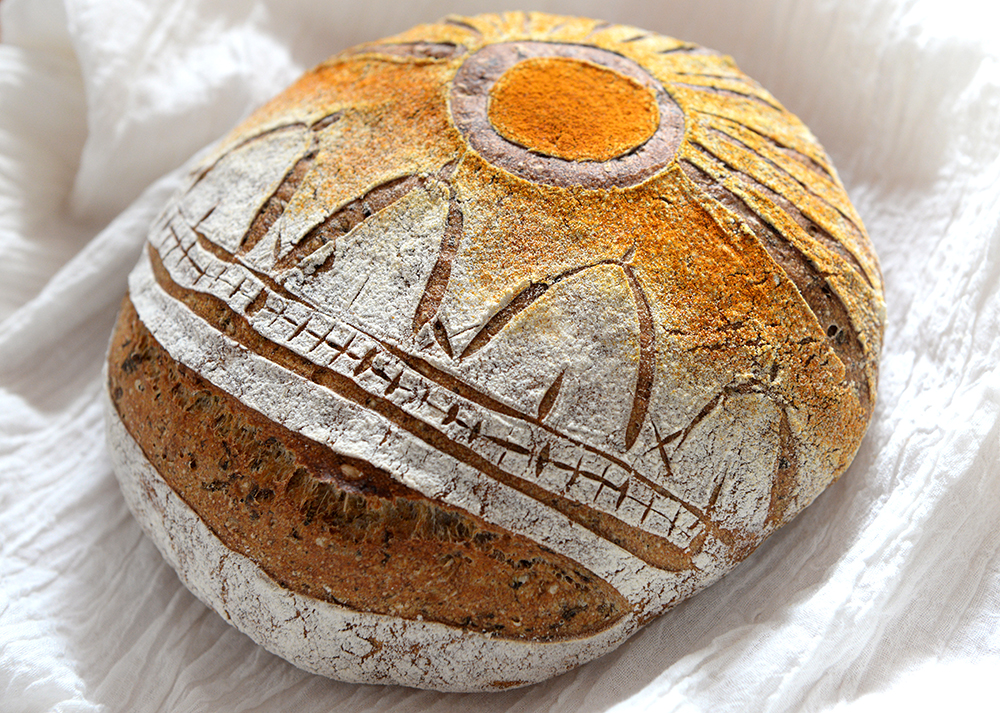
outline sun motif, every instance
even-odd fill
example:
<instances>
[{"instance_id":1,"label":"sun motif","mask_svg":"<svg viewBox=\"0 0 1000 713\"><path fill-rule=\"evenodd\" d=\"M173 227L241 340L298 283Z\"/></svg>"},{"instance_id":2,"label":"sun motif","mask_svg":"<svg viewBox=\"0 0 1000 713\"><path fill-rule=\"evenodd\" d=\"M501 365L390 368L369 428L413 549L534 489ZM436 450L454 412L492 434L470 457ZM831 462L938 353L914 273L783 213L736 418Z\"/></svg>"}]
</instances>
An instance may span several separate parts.
<instances>
[{"instance_id":1,"label":"sun motif","mask_svg":"<svg viewBox=\"0 0 1000 713\"><path fill-rule=\"evenodd\" d=\"M445 20L339 55L315 69L237 130L193 178L179 210L205 255L248 271L268 292L239 307L251 320L268 313L264 336L292 346L312 337L306 356L349 348L292 312L340 319L375 344L352 362L351 379L380 378L377 397L417 419L423 405L401 400L403 378L377 368L382 352L454 394L456 402L440 405L433 440L505 484L531 496L665 572L708 571L706 556L735 563L813 498L850 463L872 411L881 338L881 277L868 237L827 157L807 129L728 58L686 43L626 27L534 14L514 14ZM484 421L462 415L477 408L499 415L507 430L486 435ZM636 529L663 537L660 549L637 546ZM618 518L613 526L596 524L596 510ZM173 280L185 271L164 258ZM159 252L175 250L166 230ZM830 447L828 433L853 446Z\"/></svg>"}]
</instances>

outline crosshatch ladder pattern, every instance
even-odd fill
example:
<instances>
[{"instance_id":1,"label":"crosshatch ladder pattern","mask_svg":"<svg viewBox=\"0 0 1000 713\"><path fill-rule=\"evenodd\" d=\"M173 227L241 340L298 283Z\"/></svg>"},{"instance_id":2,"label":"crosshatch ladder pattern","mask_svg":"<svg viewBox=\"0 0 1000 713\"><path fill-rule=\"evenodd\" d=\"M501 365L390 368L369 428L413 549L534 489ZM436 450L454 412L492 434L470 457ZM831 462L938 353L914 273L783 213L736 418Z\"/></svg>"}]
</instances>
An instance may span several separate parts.
<instances>
[{"instance_id":1,"label":"crosshatch ladder pattern","mask_svg":"<svg viewBox=\"0 0 1000 713\"><path fill-rule=\"evenodd\" d=\"M447 387L454 378L425 366L411 366L407 357L392 346L336 317L320 312L314 306L267 287L267 282L239 263L220 259L211 248L206 249L178 211L165 217L164 226L151 237L151 247L157 252L154 261L163 265L162 275L179 287L207 293L223 300L236 312L245 316L253 328L267 339L345 377L369 394L397 407L401 423L406 415L436 429L457 446L476 454L492 464L503 477L535 483L550 491L622 519L626 524L663 538L683 551L704 529L699 512L621 461L544 428L538 419L531 419L482 395L471 394L466 398Z\"/></svg>"}]
</instances>

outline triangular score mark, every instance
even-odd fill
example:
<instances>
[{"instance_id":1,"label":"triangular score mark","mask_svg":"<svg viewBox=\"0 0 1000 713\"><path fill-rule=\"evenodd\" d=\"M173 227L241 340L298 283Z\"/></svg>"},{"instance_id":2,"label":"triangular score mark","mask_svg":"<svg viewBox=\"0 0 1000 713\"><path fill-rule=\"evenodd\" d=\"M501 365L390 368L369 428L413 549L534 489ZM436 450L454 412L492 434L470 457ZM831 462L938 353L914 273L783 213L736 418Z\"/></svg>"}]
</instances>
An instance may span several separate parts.
<instances>
[{"instance_id":1,"label":"triangular score mark","mask_svg":"<svg viewBox=\"0 0 1000 713\"><path fill-rule=\"evenodd\" d=\"M294 341L300 334L306 330L310 322L308 318L302 321L293 331L287 338L289 342Z\"/></svg>"},{"instance_id":2,"label":"triangular score mark","mask_svg":"<svg viewBox=\"0 0 1000 713\"><path fill-rule=\"evenodd\" d=\"M641 430L648 409L654 375L654 329L651 310L648 300L635 273L629 265L622 266L631 289L636 307L636 314L639 325L639 333L640 351L635 390L632 407L626 428L625 437L626 450L630 450L635 443Z\"/></svg>"},{"instance_id":3,"label":"triangular score mark","mask_svg":"<svg viewBox=\"0 0 1000 713\"><path fill-rule=\"evenodd\" d=\"M779 423L779 451L776 463L774 481L771 490L770 500L766 524L780 524L784 519L785 514L794 499L795 485L798 472L798 458L792 433L786 409L782 408Z\"/></svg>"},{"instance_id":4,"label":"triangular score mark","mask_svg":"<svg viewBox=\"0 0 1000 713\"><path fill-rule=\"evenodd\" d=\"M482 34L480 30L471 24L456 16L449 16L444 19L444 23L455 27L470 31L477 36L481 36Z\"/></svg>"},{"instance_id":5,"label":"triangular score mark","mask_svg":"<svg viewBox=\"0 0 1000 713\"><path fill-rule=\"evenodd\" d=\"M488 344L491 339L503 329L509 321L539 298L548 289L549 283L532 283L506 305L491 317L467 345L461 356L462 359L472 355Z\"/></svg>"},{"instance_id":6,"label":"triangular score mark","mask_svg":"<svg viewBox=\"0 0 1000 713\"><path fill-rule=\"evenodd\" d=\"M538 453L535 467L536 477L540 477L543 470L550 461L550 444L546 443Z\"/></svg>"},{"instance_id":7,"label":"triangular score mark","mask_svg":"<svg viewBox=\"0 0 1000 713\"><path fill-rule=\"evenodd\" d=\"M437 172L436 176L442 181L449 183L456 173L464 155L463 155L450 161L442 166Z\"/></svg>"},{"instance_id":8,"label":"triangular score mark","mask_svg":"<svg viewBox=\"0 0 1000 713\"><path fill-rule=\"evenodd\" d=\"M606 21L597 21L592 28L588 33L583 39L584 42L592 38L596 34L605 30L612 27L612 24Z\"/></svg>"},{"instance_id":9,"label":"triangular score mark","mask_svg":"<svg viewBox=\"0 0 1000 713\"><path fill-rule=\"evenodd\" d=\"M202 223L206 221L214 212L220 204L216 203L199 219L198 219L192 229L197 232L200 228Z\"/></svg>"},{"instance_id":10,"label":"triangular score mark","mask_svg":"<svg viewBox=\"0 0 1000 713\"><path fill-rule=\"evenodd\" d=\"M682 432L681 440L677 447L679 449L696 426L712 412L720 402L726 391L722 391L712 398L702 409Z\"/></svg>"},{"instance_id":11,"label":"triangular score mark","mask_svg":"<svg viewBox=\"0 0 1000 713\"><path fill-rule=\"evenodd\" d=\"M459 404L455 404L450 407L441 423L442 426L448 425L456 421L460 408Z\"/></svg>"},{"instance_id":12,"label":"triangular score mark","mask_svg":"<svg viewBox=\"0 0 1000 713\"><path fill-rule=\"evenodd\" d=\"M323 117L311 125L310 128L313 132L317 132L322 131L340 120L344 112L338 111Z\"/></svg>"},{"instance_id":13,"label":"triangular score mark","mask_svg":"<svg viewBox=\"0 0 1000 713\"><path fill-rule=\"evenodd\" d=\"M483 348L518 314L529 307L551 287L561 281L591 268L601 265L616 265L620 263L616 260L604 260L572 268L562 273L538 282L532 282L509 302L492 316L467 345L460 357L464 359Z\"/></svg>"},{"instance_id":14,"label":"triangular score mark","mask_svg":"<svg viewBox=\"0 0 1000 713\"><path fill-rule=\"evenodd\" d=\"M682 46L659 51L658 54L662 55L677 54L715 54L710 51L708 52L702 51L704 48L688 46ZM681 75L685 73L677 73Z\"/></svg>"},{"instance_id":15,"label":"triangular score mark","mask_svg":"<svg viewBox=\"0 0 1000 713\"><path fill-rule=\"evenodd\" d=\"M389 396L399 387L402 375L404 373L401 369L393 378L390 382L386 387L383 395L387 397Z\"/></svg>"},{"instance_id":16,"label":"triangular score mark","mask_svg":"<svg viewBox=\"0 0 1000 713\"><path fill-rule=\"evenodd\" d=\"M659 434L655 421L651 421L654 432L654 436L656 440L656 444L653 448L657 449L659 455L664 466L668 478L672 476L672 471L668 456L666 452L665 445L679 437L684 432L678 431L673 433L663 438Z\"/></svg>"},{"instance_id":17,"label":"triangular score mark","mask_svg":"<svg viewBox=\"0 0 1000 713\"><path fill-rule=\"evenodd\" d=\"M439 319L433 323L433 330L435 338L438 343L449 358L454 358L450 340L446 329Z\"/></svg>"},{"instance_id":18,"label":"triangular score mark","mask_svg":"<svg viewBox=\"0 0 1000 713\"><path fill-rule=\"evenodd\" d=\"M705 509L705 514L711 514L719 497L726 480L724 472L721 476L718 476L718 480L714 487L708 503Z\"/></svg>"},{"instance_id":19,"label":"triangular score mark","mask_svg":"<svg viewBox=\"0 0 1000 713\"><path fill-rule=\"evenodd\" d=\"M580 470L580 466L582 463L583 457L581 456L577 461L573 469L572 474L565 487L567 490L575 484L579 477L581 472Z\"/></svg>"},{"instance_id":20,"label":"triangular score mark","mask_svg":"<svg viewBox=\"0 0 1000 713\"><path fill-rule=\"evenodd\" d=\"M238 251L243 254L247 253L265 236L272 226L284 212L288 203L297 191L299 186L314 164L318 152L314 146L307 153L297 160L283 178L273 193L263 204L254 218L247 232L242 238Z\"/></svg>"},{"instance_id":21,"label":"triangular score mark","mask_svg":"<svg viewBox=\"0 0 1000 713\"><path fill-rule=\"evenodd\" d=\"M281 131L306 128L305 124L301 122L292 122L267 129L257 134L252 135L239 141L239 142L225 150L225 152L219 155L211 162L200 167L193 176L193 181L188 190L192 188L199 182L213 169L217 166L219 162L234 152L256 141Z\"/></svg>"},{"instance_id":22,"label":"triangular score mark","mask_svg":"<svg viewBox=\"0 0 1000 713\"><path fill-rule=\"evenodd\" d=\"M275 270L280 271L301 263L329 243L335 241L355 228L364 221L388 207L412 191L424 185L426 180L423 176L407 175L390 180L377 186L361 196L352 200L329 215L304 235L301 240L282 257L276 259ZM323 262L314 268L317 273L333 266L333 252ZM280 245L276 243L275 249L279 251Z\"/></svg>"},{"instance_id":23,"label":"triangular score mark","mask_svg":"<svg viewBox=\"0 0 1000 713\"><path fill-rule=\"evenodd\" d=\"M631 479L627 480L620 486L619 495L615 506L616 510L621 508L627 496Z\"/></svg>"},{"instance_id":24,"label":"triangular score mark","mask_svg":"<svg viewBox=\"0 0 1000 713\"><path fill-rule=\"evenodd\" d=\"M463 216L456 199L452 198L449 204L449 212L438 258L432 269L414 314L413 333L417 334L423 326L436 317L450 280L452 263L457 253L463 229Z\"/></svg>"},{"instance_id":25,"label":"triangular score mark","mask_svg":"<svg viewBox=\"0 0 1000 713\"><path fill-rule=\"evenodd\" d=\"M547 389L542 398L539 404L538 411L538 420L543 422L551 410L558 396L563 380L565 374L565 370L558 375L558 376Z\"/></svg>"},{"instance_id":26,"label":"triangular score mark","mask_svg":"<svg viewBox=\"0 0 1000 713\"><path fill-rule=\"evenodd\" d=\"M268 293L266 289L260 289L256 296L251 301L247 306L245 310L245 313L248 318L251 317L265 306L267 299Z\"/></svg>"},{"instance_id":27,"label":"triangular score mark","mask_svg":"<svg viewBox=\"0 0 1000 713\"><path fill-rule=\"evenodd\" d=\"M377 348L371 347L356 366L353 372L355 376L357 376L363 373L370 368L375 357L379 352Z\"/></svg>"}]
</instances>

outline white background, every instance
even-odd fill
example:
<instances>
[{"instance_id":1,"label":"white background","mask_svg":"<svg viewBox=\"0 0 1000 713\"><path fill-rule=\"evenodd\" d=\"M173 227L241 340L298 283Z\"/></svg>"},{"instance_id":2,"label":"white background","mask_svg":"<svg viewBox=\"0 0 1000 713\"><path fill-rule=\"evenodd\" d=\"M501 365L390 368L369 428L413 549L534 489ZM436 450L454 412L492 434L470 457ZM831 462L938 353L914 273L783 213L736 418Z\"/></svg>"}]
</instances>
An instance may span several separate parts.
<instances>
[{"instance_id":1,"label":"white background","mask_svg":"<svg viewBox=\"0 0 1000 713\"><path fill-rule=\"evenodd\" d=\"M1000 18L986 3L936 0L757 0L536 2L533 9L599 17L698 42L727 53L805 121L829 151L882 259L888 313L878 406L857 460L844 477L726 579L647 627L616 652L545 684L498 694L460 695L342 684L306 674L255 646L188 594L129 515L110 470L99 403L101 361L115 313L150 221L177 184L180 165L304 70L334 52L444 15L532 7L460 2L147 0L2 0L0 9L0 711L414 711L795 710L992 709L1000 676L1000 107Z\"/></svg>"}]
</instances>

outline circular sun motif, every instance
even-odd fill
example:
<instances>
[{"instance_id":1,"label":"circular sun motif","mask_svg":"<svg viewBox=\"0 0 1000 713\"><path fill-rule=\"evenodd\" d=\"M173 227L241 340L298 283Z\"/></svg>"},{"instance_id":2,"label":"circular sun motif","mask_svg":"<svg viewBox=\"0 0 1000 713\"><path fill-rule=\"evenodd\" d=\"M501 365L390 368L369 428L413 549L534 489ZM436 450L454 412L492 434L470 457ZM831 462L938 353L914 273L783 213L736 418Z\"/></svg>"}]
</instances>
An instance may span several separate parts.
<instances>
[{"instance_id":1,"label":"circular sun motif","mask_svg":"<svg viewBox=\"0 0 1000 713\"><path fill-rule=\"evenodd\" d=\"M577 45L523 41L492 44L479 50L464 62L453 80L450 101L453 120L471 146L490 162L528 180L562 186L579 184L590 188L634 185L663 169L672 159L684 131L683 113L658 82L635 62L607 50Z\"/></svg>"}]
</instances>

